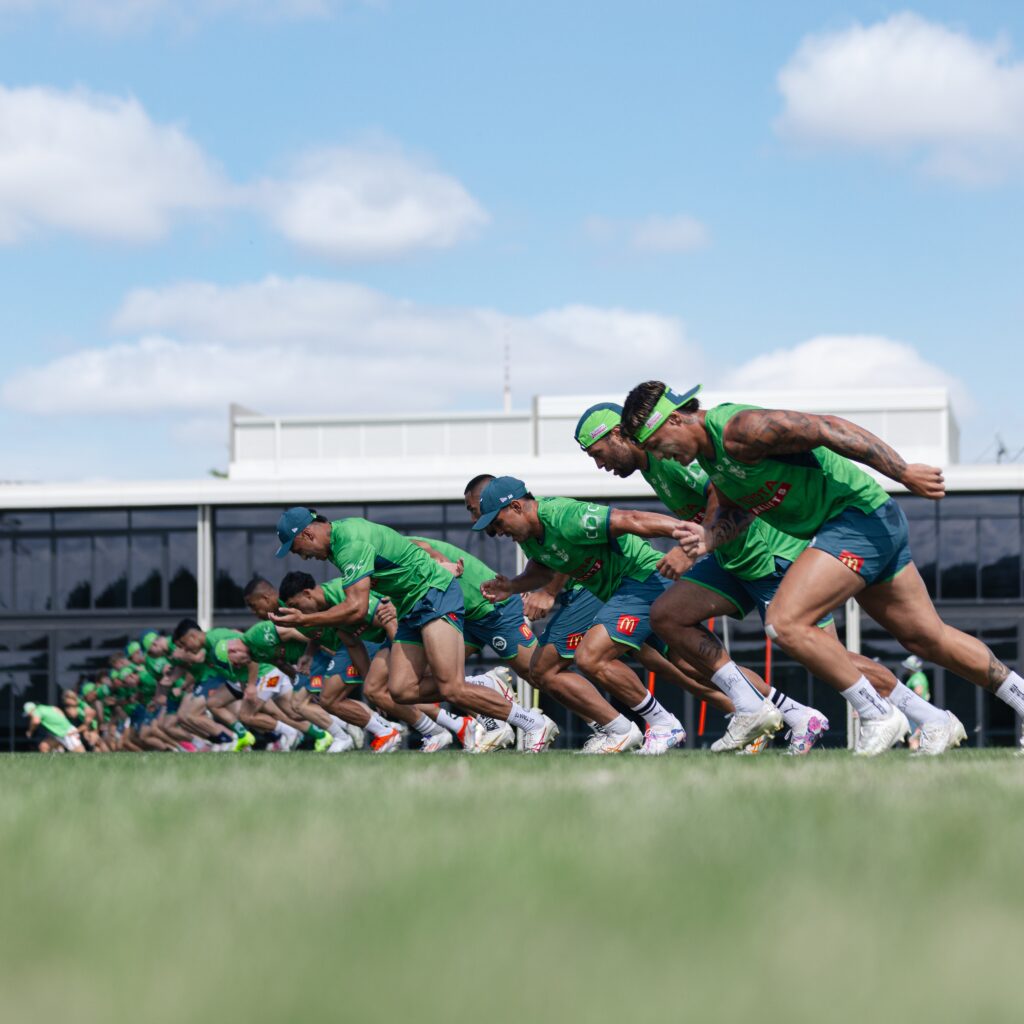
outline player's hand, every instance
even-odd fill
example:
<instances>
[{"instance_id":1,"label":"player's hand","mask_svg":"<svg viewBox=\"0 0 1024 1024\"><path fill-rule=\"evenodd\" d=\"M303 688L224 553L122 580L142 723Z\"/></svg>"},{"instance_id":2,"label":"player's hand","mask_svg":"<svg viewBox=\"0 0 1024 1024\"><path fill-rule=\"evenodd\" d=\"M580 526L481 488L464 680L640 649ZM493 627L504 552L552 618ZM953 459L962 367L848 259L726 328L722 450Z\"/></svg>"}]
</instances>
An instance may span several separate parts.
<instances>
[{"instance_id":1,"label":"player's hand","mask_svg":"<svg viewBox=\"0 0 1024 1024\"><path fill-rule=\"evenodd\" d=\"M911 464L906 467L899 482L903 484L912 494L935 500L943 498L945 494L944 477L941 469L923 464Z\"/></svg>"},{"instance_id":2,"label":"player's hand","mask_svg":"<svg viewBox=\"0 0 1024 1024\"><path fill-rule=\"evenodd\" d=\"M708 552L704 527L696 523L683 521L673 531L673 536L677 541L682 551L694 562Z\"/></svg>"},{"instance_id":3,"label":"player's hand","mask_svg":"<svg viewBox=\"0 0 1024 1024\"><path fill-rule=\"evenodd\" d=\"M483 582L480 586L481 594L488 600L492 602L502 601L512 595L511 582L506 576L499 575L494 578Z\"/></svg>"},{"instance_id":4,"label":"player's hand","mask_svg":"<svg viewBox=\"0 0 1024 1024\"><path fill-rule=\"evenodd\" d=\"M397 613L395 607L389 598L382 598L377 607L374 617L374 624L380 628L385 628L389 623L397 621Z\"/></svg>"},{"instance_id":5,"label":"player's hand","mask_svg":"<svg viewBox=\"0 0 1024 1024\"><path fill-rule=\"evenodd\" d=\"M524 615L531 621L543 618L549 613L555 601L555 597L544 589L523 594Z\"/></svg>"},{"instance_id":6,"label":"player's hand","mask_svg":"<svg viewBox=\"0 0 1024 1024\"><path fill-rule=\"evenodd\" d=\"M271 612L270 619L276 624L297 627L305 623L305 614L297 609L285 606L279 608L275 611Z\"/></svg>"},{"instance_id":7,"label":"player's hand","mask_svg":"<svg viewBox=\"0 0 1024 1024\"><path fill-rule=\"evenodd\" d=\"M692 567L693 560L681 547L677 546L667 553L656 566L657 571L667 579L677 580Z\"/></svg>"},{"instance_id":8,"label":"player's hand","mask_svg":"<svg viewBox=\"0 0 1024 1024\"><path fill-rule=\"evenodd\" d=\"M448 560L438 562L438 564L451 573L457 578L462 576L464 569L464 559L460 558L457 562L452 562Z\"/></svg>"},{"instance_id":9,"label":"player's hand","mask_svg":"<svg viewBox=\"0 0 1024 1024\"><path fill-rule=\"evenodd\" d=\"M312 655L308 654L303 654L296 663L296 671L302 675L308 675L310 671L312 663Z\"/></svg>"}]
</instances>

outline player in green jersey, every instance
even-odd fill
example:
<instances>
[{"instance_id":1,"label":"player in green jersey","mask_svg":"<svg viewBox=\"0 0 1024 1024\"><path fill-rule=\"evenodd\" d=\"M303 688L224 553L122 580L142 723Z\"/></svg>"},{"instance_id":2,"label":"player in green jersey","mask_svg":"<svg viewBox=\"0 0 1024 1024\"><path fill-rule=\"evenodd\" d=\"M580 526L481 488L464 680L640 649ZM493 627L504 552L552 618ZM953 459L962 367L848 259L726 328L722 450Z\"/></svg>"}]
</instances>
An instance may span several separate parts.
<instances>
[{"instance_id":1,"label":"player in green jersey","mask_svg":"<svg viewBox=\"0 0 1024 1024\"><path fill-rule=\"evenodd\" d=\"M78 729L70 722L61 708L27 701L23 707L23 713L30 720L26 735L31 739L37 729L42 728L46 737L67 751L84 754L85 749L82 744ZM48 744L47 749L52 749L52 745Z\"/></svg>"},{"instance_id":2,"label":"player in green jersey","mask_svg":"<svg viewBox=\"0 0 1024 1024\"><path fill-rule=\"evenodd\" d=\"M693 660L688 652L694 642L710 646L718 641L699 624L712 617L731 616L742 619L754 608L762 618L787 569L807 545L758 520L742 535L686 570L686 557L679 547L668 553L658 568L667 578L679 580L663 598L677 612L658 634L674 649ZM701 466L652 456L622 435L620 405L602 402L587 409L576 424L575 440L600 469L625 479L639 472L665 505L682 520L700 523L706 514L710 481ZM763 698L776 708L789 728L789 754L806 755L828 728L828 721L818 710L798 703L748 670L742 672L721 645L712 680L731 697L735 707L725 736L712 745L712 750L743 750L749 742L764 734L763 725L771 713ZM835 631L831 614L818 625ZM864 658L873 671L879 667Z\"/></svg>"},{"instance_id":3,"label":"player in green jersey","mask_svg":"<svg viewBox=\"0 0 1024 1024\"><path fill-rule=\"evenodd\" d=\"M682 549L694 559L741 535L757 517L809 544L789 569L768 611L766 630L787 652L841 693L861 718L857 751L868 756L885 750L909 731L908 716L922 726L921 754L939 754L967 739L962 724L950 713L934 708L899 682L886 702L836 637L815 628L816 619L852 597L908 649L991 691L1024 714L1024 679L1004 666L983 643L941 622L910 555L906 518L899 506L876 481L854 463L860 461L919 495L937 500L945 494L941 470L905 462L891 447L869 432L842 418L727 404L703 411L696 396L700 386L681 396L653 380L634 388L624 404L623 431L649 452L688 463L695 458L713 481L715 509L702 524L680 523L678 535Z\"/></svg>"},{"instance_id":4,"label":"player in green jersey","mask_svg":"<svg viewBox=\"0 0 1024 1024\"><path fill-rule=\"evenodd\" d=\"M312 614L286 608L272 616L279 623L357 629L366 618L371 587L392 602L398 620L390 658L388 687L397 703L414 705L440 700L526 729L533 743L545 742L558 726L544 715L512 703L511 710L504 698L487 688L466 683L464 676L465 659L462 632L465 605L455 576L418 547L392 529L358 517L331 522L308 508L296 507L285 512L278 521L279 558L293 551L301 557L329 560L338 568L346 594L342 603ZM354 660L365 670L365 654L359 641L349 649Z\"/></svg>"},{"instance_id":5,"label":"player in green jersey","mask_svg":"<svg viewBox=\"0 0 1024 1024\"><path fill-rule=\"evenodd\" d=\"M602 728L607 735L623 737L623 750L642 745L643 754L661 754L685 740L685 732L677 719L663 708L621 657L647 643L660 643L650 626L650 606L663 593L667 582L656 571L663 556L639 536L670 536L678 521L657 513L625 511L565 498L535 498L520 479L501 476L487 485L481 496L481 516L472 529L480 531L493 524L498 535L512 537L529 558L525 570L512 580L500 575L482 586L485 598L498 601L550 581L555 572L567 573L603 603L575 650L575 661L582 673L628 705L649 724L644 738L635 724L619 714Z\"/></svg>"}]
</instances>

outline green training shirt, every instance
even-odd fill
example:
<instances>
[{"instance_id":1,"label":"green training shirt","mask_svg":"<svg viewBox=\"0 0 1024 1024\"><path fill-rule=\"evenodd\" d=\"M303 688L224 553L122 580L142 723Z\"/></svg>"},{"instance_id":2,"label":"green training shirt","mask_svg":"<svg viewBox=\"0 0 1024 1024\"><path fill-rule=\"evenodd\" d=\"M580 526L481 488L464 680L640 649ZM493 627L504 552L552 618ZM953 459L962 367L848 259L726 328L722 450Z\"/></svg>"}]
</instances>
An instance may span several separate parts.
<instances>
[{"instance_id":1,"label":"green training shirt","mask_svg":"<svg viewBox=\"0 0 1024 1024\"><path fill-rule=\"evenodd\" d=\"M732 502L766 520L778 529L795 537L810 540L824 523L851 508L870 514L889 500L889 496L881 486L851 461L824 447L818 447L809 452L782 456L770 456L753 465L740 462L724 452L723 435L726 424L737 413L759 407L739 404L722 404L706 412L705 425L714 448L713 457L698 456L698 461L713 482Z\"/></svg>"},{"instance_id":2,"label":"green training shirt","mask_svg":"<svg viewBox=\"0 0 1024 1024\"><path fill-rule=\"evenodd\" d=\"M371 590L367 611L364 620L368 625L358 639L371 643L380 642L387 637L384 630L378 627L373 627L372 623L381 599L380 595ZM346 595L345 587L341 579L335 578L325 583L320 587L330 606L335 606L343 602ZM321 643L336 652L345 646L337 630L332 627L321 628L322 632ZM333 645L323 638L329 634L333 641Z\"/></svg>"},{"instance_id":3,"label":"green training shirt","mask_svg":"<svg viewBox=\"0 0 1024 1024\"><path fill-rule=\"evenodd\" d=\"M464 561L464 570L462 576L458 578L465 606L465 617L467 621L477 621L492 613L495 609L496 605L484 598L480 590L482 583L495 577L497 573L475 556L450 543L426 537L415 537L411 539L425 541L453 562Z\"/></svg>"},{"instance_id":4,"label":"green training shirt","mask_svg":"<svg viewBox=\"0 0 1024 1024\"><path fill-rule=\"evenodd\" d=\"M64 737L70 733L74 727L63 711L56 706L44 705L37 705L35 709L35 715L40 721L41 725L54 735L58 737Z\"/></svg>"},{"instance_id":5,"label":"green training shirt","mask_svg":"<svg viewBox=\"0 0 1024 1024\"><path fill-rule=\"evenodd\" d=\"M527 556L557 572L566 573L603 601L607 601L627 579L642 581L650 576L663 556L642 538L629 534L614 539L609 533L610 507L566 498L537 498L538 515L543 529L543 538L529 538L519 545Z\"/></svg>"},{"instance_id":6,"label":"green training shirt","mask_svg":"<svg viewBox=\"0 0 1024 1024\"><path fill-rule=\"evenodd\" d=\"M393 601L399 619L405 617L430 588L448 589L454 577L424 551L393 529L361 518L354 517L333 522L331 528L331 560L340 572L343 585L347 587L364 578L371 577L374 590Z\"/></svg>"},{"instance_id":7,"label":"green training shirt","mask_svg":"<svg viewBox=\"0 0 1024 1024\"><path fill-rule=\"evenodd\" d=\"M276 624L268 620L260 620L243 632L242 638L254 659L260 661L270 661L279 656L279 652L283 655L283 659L292 665L301 658L306 649L306 644L300 641L292 640L282 644Z\"/></svg>"},{"instance_id":8,"label":"green training shirt","mask_svg":"<svg viewBox=\"0 0 1024 1024\"><path fill-rule=\"evenodd\" d=\"M740 537L714 550L713 555L722 569L744 580L754 580L775 572L775 557L794 561L808 544L776 529L758 518ZM707 473L696 462L686 466L672 459L660 459L649 453L647 469L640 472L666 506L681 519L701 523L706 511L707 493L710 483Z\"/></svg>"}]
</instances>

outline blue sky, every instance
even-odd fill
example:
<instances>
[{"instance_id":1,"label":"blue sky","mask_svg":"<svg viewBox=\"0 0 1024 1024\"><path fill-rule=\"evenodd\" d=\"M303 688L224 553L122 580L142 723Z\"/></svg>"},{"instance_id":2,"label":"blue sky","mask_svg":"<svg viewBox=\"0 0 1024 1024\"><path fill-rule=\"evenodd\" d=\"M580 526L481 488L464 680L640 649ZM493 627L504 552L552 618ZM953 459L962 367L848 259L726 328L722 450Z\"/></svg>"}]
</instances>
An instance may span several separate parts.
<instances>
[{"instance_id":1,"label":"blue sky","mask_svg":"<svg viewBox=\"0 0 1024 1024\"><path fill-rule=\"evenodd\" d=\"M194 476L225 463L226 407L232 400L265 411L386 411L495 407L500 401L502 343L512 344L516 404L538 393L621 392L652 375L719 386L821 382L852 387L944 383L953 387L967 462L982 454L998 429L1012 450L1024 447L1018 367L1024 308L1024 10L1015 4L745 3L502 3L329 0L0 0L0 342L4 358L0 424L9 440L0 459L1 479Z\"/></svg>"}]
</instances>

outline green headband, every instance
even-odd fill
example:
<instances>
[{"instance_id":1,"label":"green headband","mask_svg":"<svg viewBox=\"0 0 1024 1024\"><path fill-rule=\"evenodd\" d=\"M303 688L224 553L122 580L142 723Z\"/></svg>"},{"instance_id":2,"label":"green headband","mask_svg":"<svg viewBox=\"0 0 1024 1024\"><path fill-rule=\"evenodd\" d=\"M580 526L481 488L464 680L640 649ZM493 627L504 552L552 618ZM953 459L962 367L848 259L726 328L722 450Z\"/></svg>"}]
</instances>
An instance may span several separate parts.
<instances>
[{"instance_id":1,"label":"green headband","mask_svg":"<svg viewBox=\"0 0 1024 1024\"><path fill-rule=\"evenodd\" d=\"M698 385L681 396L667 387L656 403L652 411L642 425L636 430L634 437L638 444L643 445L665 422L672 413L692 400L701 389L702 385Z\"/></svg>"},{"instance_id":2,"label":"green headband","mask_svg":"<svg viewBox=\"0 0 1024 1024\"><path fill-rule=\"evenodd\" d=\"M589 408L583 413L577 424L574 437L584 451L621 424L621 417L622 407L611 403L600 403Z\"/></svg>"}]
</instances>

